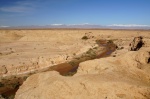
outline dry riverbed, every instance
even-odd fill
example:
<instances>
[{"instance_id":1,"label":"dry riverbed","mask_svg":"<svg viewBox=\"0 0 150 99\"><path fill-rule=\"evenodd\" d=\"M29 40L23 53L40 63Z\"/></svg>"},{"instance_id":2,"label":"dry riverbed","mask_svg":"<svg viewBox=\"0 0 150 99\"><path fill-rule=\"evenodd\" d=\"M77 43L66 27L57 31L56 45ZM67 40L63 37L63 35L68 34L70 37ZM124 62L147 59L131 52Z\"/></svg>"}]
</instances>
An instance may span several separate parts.
<instances>
[{"instance_id":1,"label":"dry riverbed","mask_svg":"<svg viewBox=\"0 0 150 99\"><path fill-rule=\"evenodd\" d=\"M66 76L74 74L80 63L89 60L97 58L105 57L111 54L110 58L111 57L118 57L124 53L128 52L128 46L132 39L137 35L138 37L140 33L143 37L145 42L144 48L140 49L149 51L150 39L150 34L149 36L150 31L138 30L74 30L70 29L66 30L57 30L52 30L0 30L0 86L0 93L6 96L10 95L15 92L18 88L24 81L29 76L36 73L48 71L55 70ZM119 48L114 52L115 47L114 42Z\"/></svg>"}]
</instances>

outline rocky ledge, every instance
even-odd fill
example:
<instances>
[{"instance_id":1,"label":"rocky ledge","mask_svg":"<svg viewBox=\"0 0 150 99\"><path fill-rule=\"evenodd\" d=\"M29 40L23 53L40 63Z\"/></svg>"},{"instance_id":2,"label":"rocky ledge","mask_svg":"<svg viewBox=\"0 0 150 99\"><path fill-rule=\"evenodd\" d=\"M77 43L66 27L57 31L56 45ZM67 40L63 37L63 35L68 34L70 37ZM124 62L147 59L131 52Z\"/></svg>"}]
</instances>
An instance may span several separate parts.
<instances>
[{"instance_id":1,"label":"rocky ledge","mask_svg":"<svg viewBox=\"0 0 150 99\"><path fill-rule=\"evenodd\" d=\"M80 64L76 74L75 75L71 77L61 76L58 72L54 71L52 71L41 73L35 74L29 77L23 84L19 89L16 94L15 99L118 99L122 98L127 99L149 99L150 97L150 65L149 63L150 53L146 51L131 51L116 57L110 57L99 59L91 60L84 62Z\"/></svg>"}]
</instances>

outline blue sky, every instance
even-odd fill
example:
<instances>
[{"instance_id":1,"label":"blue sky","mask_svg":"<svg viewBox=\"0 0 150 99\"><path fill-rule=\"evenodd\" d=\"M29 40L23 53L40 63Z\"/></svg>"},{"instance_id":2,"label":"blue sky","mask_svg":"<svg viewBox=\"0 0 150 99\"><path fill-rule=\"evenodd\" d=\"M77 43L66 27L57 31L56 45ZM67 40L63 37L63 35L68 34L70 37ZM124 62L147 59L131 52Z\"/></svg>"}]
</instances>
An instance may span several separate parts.
<instances>
[{"instance_id":1,"label":"blue sky","mask_svg":"<svg viewBox=\"0 0 150 99\"><path fill-rule=\"evenodd\" d=\"M0 26L16 26L35 25L39 25L60 24L82 24L86 23L93 24L105 25L120 24L126 24L124 25L131 24L146 25L150 25L150 0L0 0Z\"/></svg>"}]
</instances>

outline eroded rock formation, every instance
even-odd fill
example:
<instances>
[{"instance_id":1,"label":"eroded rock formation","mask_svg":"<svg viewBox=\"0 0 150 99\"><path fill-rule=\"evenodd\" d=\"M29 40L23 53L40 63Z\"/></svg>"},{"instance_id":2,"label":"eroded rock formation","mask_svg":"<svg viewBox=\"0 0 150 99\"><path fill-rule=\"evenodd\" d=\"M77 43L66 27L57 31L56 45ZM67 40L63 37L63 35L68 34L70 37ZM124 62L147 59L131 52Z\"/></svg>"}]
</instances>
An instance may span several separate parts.
<instances>
[{"instance_id":1,"label":"eroded rock formation","mask_svg":"<svg viewBox=\"0 0 150 99\"><path fill-rule=\"evenodd\" d=\"M131 42L129 46L130 46L129 49L131 51L136 51L140 49L143 45L144 44L142 40L143 39L140 35L139 37L135 37L132 42Z\"/></svg>"},{"instance_id":2,"label":"eroded rock formation","mask_svg":"<svg viewBox=\"0 0 150 99\"><path fill-rule=\"evenodd\" d=\"M117 57L111 57L99 59L92 60L81 63L76 74L72 77L66 77L62 76L57 72L54 71L41 73L33 75L27 79L19 89L16 94L15 99L118 99L122 98L127 99L148 99L150 96L150 73L149 75L150 69L149 65L146 60L150 57L149 52L137 51L135 52L129 52L121 56ZM141 69L137 67L140 62ZM130 59L126 58L128 57L132 57Z\"/></svg>"}]
</instances>

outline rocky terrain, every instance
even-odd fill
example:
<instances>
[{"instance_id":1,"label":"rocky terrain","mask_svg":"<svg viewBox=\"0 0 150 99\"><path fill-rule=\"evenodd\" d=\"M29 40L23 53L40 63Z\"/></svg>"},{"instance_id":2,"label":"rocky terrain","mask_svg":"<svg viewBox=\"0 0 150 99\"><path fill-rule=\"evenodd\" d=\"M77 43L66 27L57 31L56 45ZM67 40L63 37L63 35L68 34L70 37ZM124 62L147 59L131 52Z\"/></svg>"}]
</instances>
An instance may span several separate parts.
<instances>
[{"instance_id":1,"label":"rocky terrain","mask_svg":"<svg viewBox=\"0 0 150 99\"><path fill-rule=\"evenodd\" d=\"M66 30L58 30L52 29L54 30L0 30L0 93L3 97L10 93L8 91L20 87L16 94L15 99L76 99L80 98L95 99L115 99L119 98L130 99L150 99L150 66L149 62L150 41L150 31L138 30L74 30L70 29ZM128 51L129 45L135 36L142 36L143 38L144 46L137 51ZM72 76L61 76L74 69L73 67L79 65L79 67L76 74ZM106 46L110 43L114 43L117 45L115 52L112 46ZM112 54L108 57L105 57L110 54ZM26 77L28 79L25 81Z\"/></svg>"},{"instance_id":2,"label":"rocky terrain","mask_svg":"<svg viewBox=\"0 0 150 99\"><path fill-rule=\"evenodd\" d=\"M121 99L119 98L128 99L149 99L150 97L150 73L149 75L150 68L150 64L149 66L147 62L148 62L147 58L150 57L149 53L141 51L142 52L130 52L120 56L121 57L111 57L99 59L92 60L81 63L76 74L74 76L70 77L66 77L62 76L57 72L53 71L54 72L47 72L36 74L28 78L19 89L15 97L17 97L14 99L84 99L82 98L91 99ZM128 57L131 56L135 56L131 58ZM138 67L141 66L140 68Z\"/></svg>"}]
</instances>

